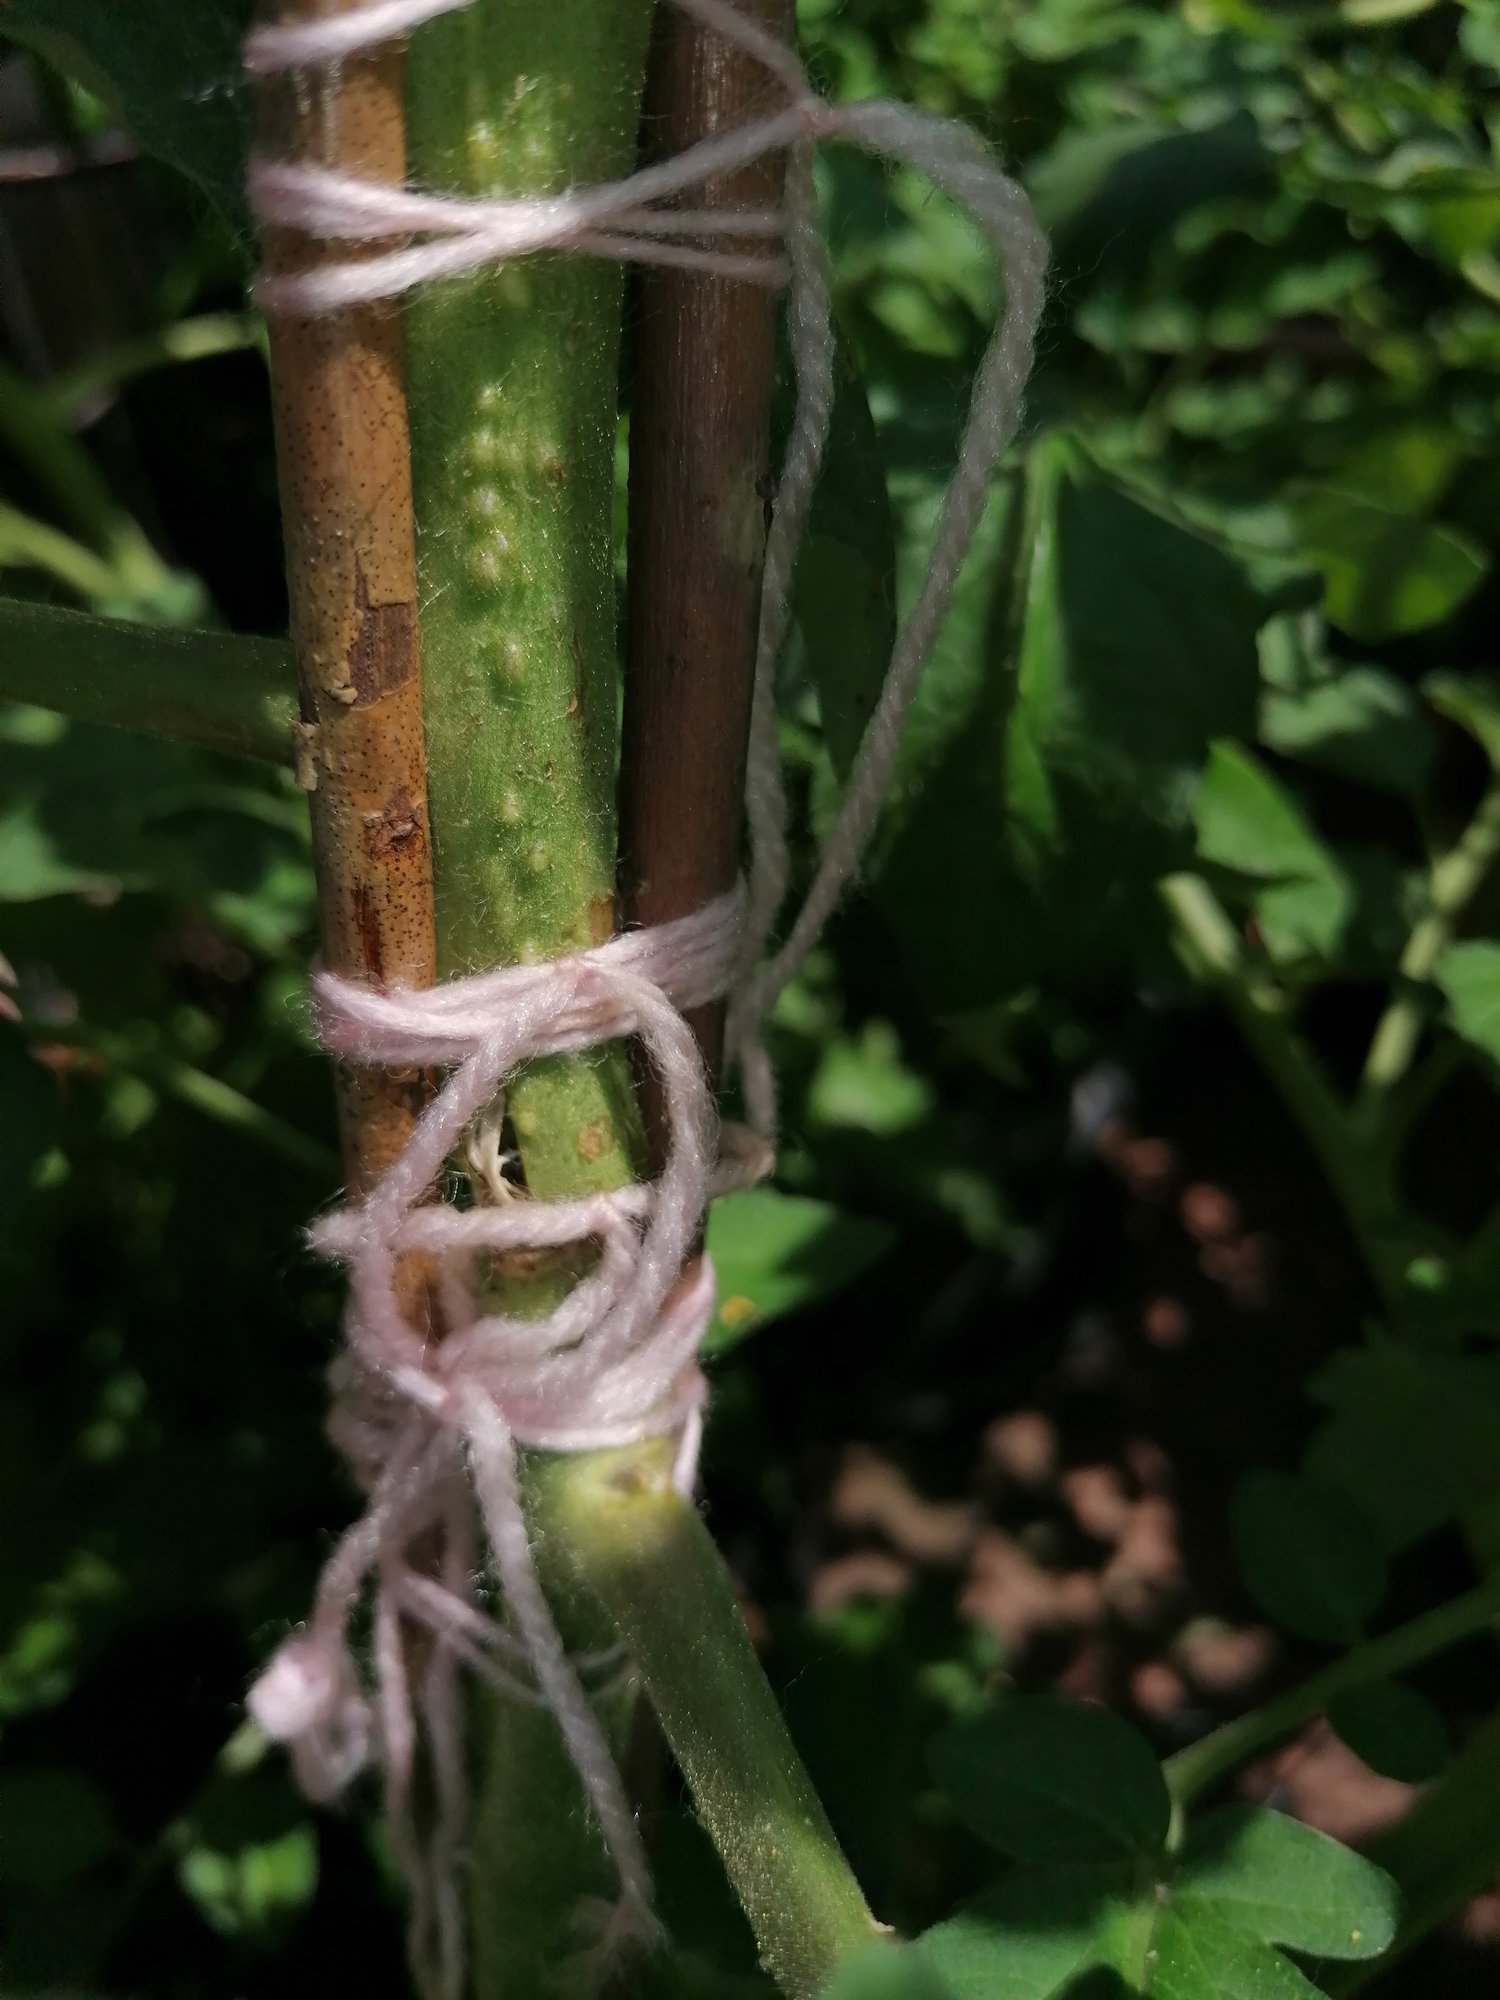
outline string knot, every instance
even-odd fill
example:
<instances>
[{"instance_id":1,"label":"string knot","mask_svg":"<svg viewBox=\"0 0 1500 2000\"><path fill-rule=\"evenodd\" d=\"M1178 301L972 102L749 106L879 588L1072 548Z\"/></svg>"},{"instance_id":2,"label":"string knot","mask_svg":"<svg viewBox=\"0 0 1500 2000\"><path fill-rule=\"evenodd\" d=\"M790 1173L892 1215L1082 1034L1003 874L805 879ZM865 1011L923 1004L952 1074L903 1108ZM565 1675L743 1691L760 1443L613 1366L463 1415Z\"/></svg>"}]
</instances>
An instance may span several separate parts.
<instances>
[{"instance_id":1,"label":"string knot","mask_svg":"<svg viewBox=\"0 0 1500 2000\"><path fill-rule=\"evenodd\" d=\"M342 1644L333 1646L309 1634L284 1642L252 1688L248 1703L253 1720L270 1740L295 1746L297 1777L307 1795L325 1803L339 1796L368 1763L372 1746L372 1716L361 1691L354 1662Z\"/></svg>"}]
</instances>

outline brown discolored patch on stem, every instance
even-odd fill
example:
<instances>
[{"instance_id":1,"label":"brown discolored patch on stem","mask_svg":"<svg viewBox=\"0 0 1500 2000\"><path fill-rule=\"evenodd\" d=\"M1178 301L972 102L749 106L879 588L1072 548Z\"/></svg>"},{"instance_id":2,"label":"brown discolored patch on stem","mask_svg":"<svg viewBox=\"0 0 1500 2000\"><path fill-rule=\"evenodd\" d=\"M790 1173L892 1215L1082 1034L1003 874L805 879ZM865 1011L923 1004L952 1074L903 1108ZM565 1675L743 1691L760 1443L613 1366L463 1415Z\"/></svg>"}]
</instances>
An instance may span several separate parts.
<instances>
[{"instance_id":1,"label":"brown discolored patch on stem","mask_svg":"<svg viewBox=\"0 0 1500 2000\"><path fill-rule=\"evenodd\" d=\"M268 322L280 487L302 720L298 734L298 773L309 794L325 963L339 974L383 985L426 986L435 978L432 876L416 606L417 596L402 322L396 309L374 306L311 319L272 313ZM406 176L402 56L395 48L349 59L326 77L273 80L260 88L260 132L265 149L395 185ZM424 1074L340 1067L338 1089L346 1172L352 1190L368 1186L401 1150L427 1093ZM288 272L349 251L272 230L264 243L268 271ZM318 7L304 2L279 14L350 12L356 0Z\"/></svg>"},{"instance_id":2,"label":"brown discolored patch on stem","mask_svg":"<svg viewBox=\"0 0 1500 2000\"><path fill-rule=\"evenodd\" d=\"M626 921L651 925L687 914L734 885L740 862L745 767L759 610L777 307L774 296L751 284L664 271L646 271L638 281L633 345L626 682L621 773L621 888ZM757 62L667 6L656 15L642 122L646 158L666 156L775 107L780 91ZM692 194L693 206L765 208L780 203L784 164L774 156ZM721 1055L723 1007L715 1004L688 1017L713 1074ZM642 1110L659 1164L661 1105L656 1080L640 1077ZM746 0L746 12L779 31L787 26L786 0Z\"/></svg>"}]
</instances>

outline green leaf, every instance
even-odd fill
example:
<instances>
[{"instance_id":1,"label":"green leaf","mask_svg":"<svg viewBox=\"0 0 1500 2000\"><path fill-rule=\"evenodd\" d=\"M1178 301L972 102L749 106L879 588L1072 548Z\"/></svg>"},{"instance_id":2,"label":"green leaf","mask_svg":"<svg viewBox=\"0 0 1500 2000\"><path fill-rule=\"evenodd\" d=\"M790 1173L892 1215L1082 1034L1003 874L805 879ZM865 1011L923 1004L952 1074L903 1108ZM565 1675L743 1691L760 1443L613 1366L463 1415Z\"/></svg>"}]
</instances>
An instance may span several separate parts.
<instances>
[{"instance_id":1,"label":"green leaf","mask_svg":"<svg viewBox=\"0 0 1500 2000\"><path fill-rule=\"evenodd\" d=\"M1339 1737L1372 1771L1403 1783L1420 1784L1437 1775L1449 1761L1453 1748L1445 1723L1433 1704L1415 1689L1400 1681L1379 1681L1346 1690L1329 1705L1328 1720Z\"/></svg>"},{"instance_id":2,"label":"green leaf","mask_svg":"<svg viewBox=\"0 0 1500 2000\"><path fill-rule=\"evenodd\" d=\"M903 751L895 796L870 871L912 968L934 1005L949 1013L983 1006L1038 976L1133 964L1157 929L1154 882L1187 859L1194 786L1213 738L1252 732L1257 675L1255 636L1262 609L1237 567L1221 550L1115 484L1068 439L1054 436L1035 446L1022 472L1000 485L926 676ZM818 681L825 731L836 766L847 769L872 692L837 654L826 659ZM906 486L904 594L909 600L936 508L932 493ZM1088 923L1058 922L1058 912L1088 910Z\"/></svg>"},{"instance_id":3,"label":"green leaf","mask_svg":"<svg viewBox=\"0 0 1500 2000\"><path fill-rule=\"evenodd\" d=\"M1267 1469L1248 1472L1238 1482L1231 1500L1230 1519L1236 1555L1248 1591L1263 1610L1293 1632L1329 1643L1345 1643L1357 1638L1386 1593L1385 1562L1361 1515L1343 1495L1304 1476Z\"/></svg>"},{"instance_id":4,"label":"green leaf","mask_svg":"<svg viewBox=\"0 0 1500 2000\"><path fill-rule=\"evenodd\" d=\"M1419 792L1428 774L1434 749L1432 730L1410 689L1394 676L1374 667L1354 667L1323 683L1292 694L1269 689L1262 702L1259 732L1261 742L1283 755L1300 758L1318 768L1405 797Z\"/></svg>"},{"instance_id":5,"label":"green leaf","mask_svg":"<svg viewBox=\"0 0 1500 2000\"><path fill-rule=\"evenodd\" d=\"M856 359L842 338L836 352L835 394L824 460L794 572L793 607L808 670L819 688L837 680L849 691L848 728L862 728L878 698L896 633L896 539L883 454ZM784 436L791 414L790 359L781 356L772 427Z\"/></svg>"},{"instance_id":6,"label":"green leaf","mask_svg":"<svg viewBox=\"0 0 1500 2000\"><path fill-rule=\"evenodd\" d=\"M1387 1552L1401 1549L1494 1492L1496 1463L1500 1463L1500 1356L1437 1353L1387 1336L1334 1356L1309 1382L1309 1394L1333 1413L1314 1436L1304 1461L1309 1476L1351 1498Z\"/></svg>"},{"instance_id":7,"label":"green leaf","mask_svg":"<svg viewBox=\"0 0 1500 2000\"><path fill-rule=\"evenodd\" d=\"M762 1187L731 1194L714 1203L706 1241L718 1276L719 1305L707 1338L708 1352L722 1351L762 1324L841 1291L892 1248L899 1232L883 1221L851 1214L827 1203Z\"/></svg>"},{"instance_id":8,"label":"green leaf","mask_svg":"<svg viewBox=\"0 0 1500 2000\"><path fill-rule=\"evenodd\" d=\"M1154 1957L1146 1990L1154 2000L1323 2000L1317 1989L1280 1953L1229 1926L1213 1909L1169 1906L1163 1913L1153 1940Z\"/></svg>"},{"instance_id":9,"label":"green leaf","mask_svg":"<svg viewBox=\"0 0 1500 2000\"><path fill-rule=\"evenodd\" d=\"M1226 1925L1265 1944L1278 1944L1324 1958L1365 1960L1384 1951L1394 1936L1398 1913L1395 1887L1383 1871L1335 1840L1283 1814L1250 1805L1232 1804L1197 1819L1190 1828L1171 1906L1190 1927L1207 1911Z\"/></svg>"},{"instance_id":10,"label":"green leaf","mask_svg":"<svg viewBox=\"0 0 1500 2000\"><path fill-rule=\"evenodd\" d=\"M1436 965L1433 977L1448 1001L1451 1023L1462 1038L1495 1060L1500 1060L1500 945L1480 938L1451 944Z\"/></svg>"},{"instance_id":11,"label":"green leaf","mask_svg":"<svg viewBox=\"0 0 1500 2000\"><path fill-rule=\"evenodd\" d=\"M1112 1961L1115 1931L1134 1889L1131 1869L1018 1869L953 1918L922 1934L917 1949L934 1964L956 2000L1050 2000L1068 1990L1083 1971Z\"/></svg>"},{"instance_id":12,"label":"green leaf","mask_svg":"<svg viewBox=\"0 0 1500 2000\"><path fill-rule=\"evenodd\" d=\"M820 2000L956 2000L928 1957L911 1947L884 1941L876 1942L847 1959L820 1993Z\"/></svg>"},{"instance_id":13,"label":"green leaf","mask_svg":"<svg viewBox=\"0 0 1500 2000\"><path fill-rule=\"evenodd\" d=\"M141 145L197 182L238 237L248 242L251 231L244 200L245 161L248 148L249 113L240 60L240 44L250 17L250 0L101 0L8 0L2 29L113 105Z\"/></svg>"},{"instance_id":14,"label":"green leaf","mask_svg":"<svg viewBox=\"0 0 1500 2000\"><path fill-rule=\"evenodd\" d=\"M1436 711L1462 728L1477 741L1493 766L1500 766L1500 680L1490 675L1441 673L1428 676L1422 683L1422 691Z\"/></svg>"},{"instance_id":15,"label":"green leaf","mask_svg":"<svg viewBox=\"0 0 1500 2000\"><path fill-rule=\"evenodd\" d=\"M1291 796L1248 751L1235 744L1215 743L1194 807L1200 859L1268 884L1255 897L1254 908L1261 939L1272 959L1291 964L1309 957L1326 961L1336 958L1356 910L1357 890L1346 869L1317 837Z\"/></svg>"},{"instance_id":16,"label":"green leaf","mask_svg":"<svg viewBox=\"0 0 1500 2000\"><path fill-rule=\"evenodd\" d=\"M306 810L289 774L238 764L228 767L209 752L90 724L68 722L41 709L0 708L0 902L30 902L83 891L153 890L196 904L259 948L282 949L312 918L312 881L307 856Z\"/></svg>"},{"instance_id":17,"label":"green leaf","mask_svg":"<svg viewBox=\"0 0 1500 2000\"><path fill-rule=\"evenodd\" d=\"M1312 881L1328 880L1336 865L1290 796L1249 752L1234 743L1214 743L1194 807L1199 858L1253 877L1271 880Z\"/></svg>"},{"instance_id":18,"label":"green leaf","mask_svg":"<svg viewBox=\"0 0 1500 2000\"><path fill-rule=\"evenodd\" d=\"M1458 530L1386 508L1360 494L1333 487L1303 484L1293 494L1302 555L1324 575L1326 616L1350 636L1369 643L1442 623L1474 591L1490 565L1484 548Z\"/></svg>"},{"instance_id":19,"label":"green leaf","mask_svg":"<svg viewBox=\"0 0 1500 2000\"><path fill-rule=\"evenodd\" d=\"M210 1927L226 1936L271 1939L311 1901L317 1889L319 1862L317 1833L310 1823L301 1823L263 1842L249 1843L228 1853L201 1843L190 1847L179 1859L177 1879Z\"/></svg>"},{"instance_id":20,"label":"green leaf","mask_svg":"<svg viewBox=\"0 0 1500 2000\"><path fill-rule=\"evenodd\" d=\"M984 1715L951 1727L933 1744L932 1767L937 1782L965 1822L997 1849L1021 1862L1058 1864L1092 1864L1157 1855L1166 1837L1172 1806L1156 1759L1145 1739L1121 1718L1103 1709L1047 1698L1016 1697Z\"/></svg>"}]
</instances>

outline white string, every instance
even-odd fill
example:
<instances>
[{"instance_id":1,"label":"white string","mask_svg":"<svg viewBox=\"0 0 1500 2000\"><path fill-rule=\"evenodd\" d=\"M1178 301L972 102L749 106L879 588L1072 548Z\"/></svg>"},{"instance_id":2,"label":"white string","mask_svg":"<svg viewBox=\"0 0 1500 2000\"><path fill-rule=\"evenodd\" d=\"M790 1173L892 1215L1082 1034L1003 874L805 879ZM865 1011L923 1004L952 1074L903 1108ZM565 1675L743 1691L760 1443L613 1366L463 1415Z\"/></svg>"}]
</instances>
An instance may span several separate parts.
<instances>
[{"instance_id":1,"label":"white string","mask_svg":"<svg viewBox=\"0 0 1500 2000\"><path fill-rule=\"evenodd\" d=\"M682 1277L712 1194L769 1170L776 1096L761 1029L852 878L894 771L902 731L1005 444L1015 431L1040 308L1047 249L1024 195L962 125L881 101L833 107L810 91L795 54L725 0L673 0L683 12L754 56L786 91L787 106L616 182L533 199L472 200L371 183L307 162L255 159L249 193L263 223L376 251L262 279L258 293L269 312L309 316L382 300L498 262L549 251L652 262L789 288L787 320L798 394L767 539L746 788L749 887L690 916L545 965L507 968L417 993L380 993L320 974L314 983L324 1046L352 1062L451 1068L400 1157L359 1205L322 1219L311 1233L315 1248L349 1265L347 1340L330 1428L366 1490L367 1506L326 1564L310 1623L277 1652L250 1696L260 1726L289 1744L299 1779L314 1798L335 1797L372 1758L384 1772L393 1843L412 1896L412 1959L424 1994L460 2000L465 1975L460 1868L468 1806L458 1666L540 1700L554 1713L621 1880L615 1935L651 1936L651 1879L631 1808L581 1675L615 1663L568 1659L537 1577L517 1481L517 1448L575 1452L675 1437L674 1482L691 1492L706 1389L696 1355L713 1310L712 1268L703 1257ZM982 362L925 578L904 625L808 893L778 950L765 958L789 878L773 682L789 621L793 573L827 438L834 394L830 279L812 179L813 147L835 137L915 168L974 217L1005 273L1005 307ZM575 1201L504 1200L461 1211L429 1200L449 1158L522 1062L635 1035L661 1077L669 1143L659 1180ZM470 0L371 0L350 12L256 28L245 47L252 74L319 75ZM523 1322L480 1309L484 1262L500 1251L593 1242L594 1265L547 1319ZM728 1044L758 1143L716 1133L712 1096L682 1010L729 997ZM679 197L771 152L788 155L780 213L683 207ZM408 1320L395 1283L399 1259L417 1250L436 1263L445 1337L435 1342ZM509 1625L482 1611L473 1596L475 1502ZM376 1592L370 1695L351 1652L350 1626L372 1579ZM412 1794L419 1742L433 1774L430 1824L419 1836ZM781 236L784 255L731 246Z\"/></svg>"}]
</instances>

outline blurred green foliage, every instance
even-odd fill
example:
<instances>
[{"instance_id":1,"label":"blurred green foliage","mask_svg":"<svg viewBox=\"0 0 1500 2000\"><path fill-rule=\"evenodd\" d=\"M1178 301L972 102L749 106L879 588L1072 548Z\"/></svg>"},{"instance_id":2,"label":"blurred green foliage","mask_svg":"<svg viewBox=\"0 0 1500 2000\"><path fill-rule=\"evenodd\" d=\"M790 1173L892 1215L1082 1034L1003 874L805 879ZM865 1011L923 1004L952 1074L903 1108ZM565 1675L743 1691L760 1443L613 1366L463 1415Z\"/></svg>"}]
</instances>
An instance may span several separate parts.
<instances>
[{"instance_id":1,"label":"blurred green foliage","mask_svg":"<svg viewBox=\"0 0 1500 2000\"><path fill-rule=\"evenodd\" d=\"M713 1225L724 1284L710 1481L732 1514L789 1533L799 1484L749 1331L816 1352L841 1313L940 1324L953 1284L978 1269L991 1287L1051 1256L1070 1092L1098 1060L1138 1048L1150 1010L1190 1006L1202 971L1157 890L1190 871L1231 923L1239 989L1337 1081L1303 1118L1342 1119L1389 1255L1308 1391L1321 1414L1303 1468L1255 1471L1232 1509L1245 1588L1284 1631L1353 1642L1380 1617L1387 1560L1458 1521L1481 1549L1500 1494L1496 1125L1464 1191L1428 1195L1400 1163L1455 1075L1490 1104L1500 1052L1500 914L1478 866L1450 912L1441 885L1500 761L1494 630L1500 517L1500 28L1482 0L802 0L803 45L833 95L893 94L974 120L1032 191L1055 251L1027 432L1005 469L923 693L866 886L776 1016L789 1126L778 1187L727 1203ZM395 1913L372 1914L373 1813L314 1820L239 1723L249 1673L303 1606L325 1535L351 1511L319 1429L337 1302L297 1235L336 1180L328 1086L304 1014L315 905L301 800L285 773L9 706L0 718L0 1908L5 1992L322 1993L331 1936L352 1986L401 1990ZM1152 1757L1120 1722L1103 1763L1072 1710L996 1707L993 1649L946 1604L856 1605L810 1614L771 1573L773 1660L827 1801L884 1914L927 1923L985 1880L964 1822L1006 1857L1001 1874L910 1959L878 1953L837 1991L1042 1999L1099 1966L1169 2000L1313 1991L1280 1946L1320 1958L1381 1950L1392 1925L1385 1877L1269 1814L1208 1817L1173 1856ZM246 114L233 55L245 9L211 0L10 0L3 32L51 64L38 85L63 136L85 139L118 115L172 174L141 166L153 279L133 338L77 357L106 420L19 363L0 377L0 568L13 595L157 623L278 622L266 395L257 357L196 349L181 327L242 303ZM784 742L809 828L850 759L899 608L911 600L998 284L974 232L918 181L835 149L820 165L845 344L834 450L799 579ZM766 1990L690 1823L674 1809L662 1830L664 1897L686 1945L663 1991L725 1996ZM1334 1719L1378 1769L1437 1768L1446 1724L1390 1683ZM1015 1843L1018 1773L1049 1731L1069 1740L1039 1764L1060 1849ZM230 496L212 488L173 401L178 385L252 470ZM1346 1092L1383 999L1406 1057ZM1141 1957L1143 1868L1158 1907L1152 1963Z\"/></svg>"}]
</instances>

